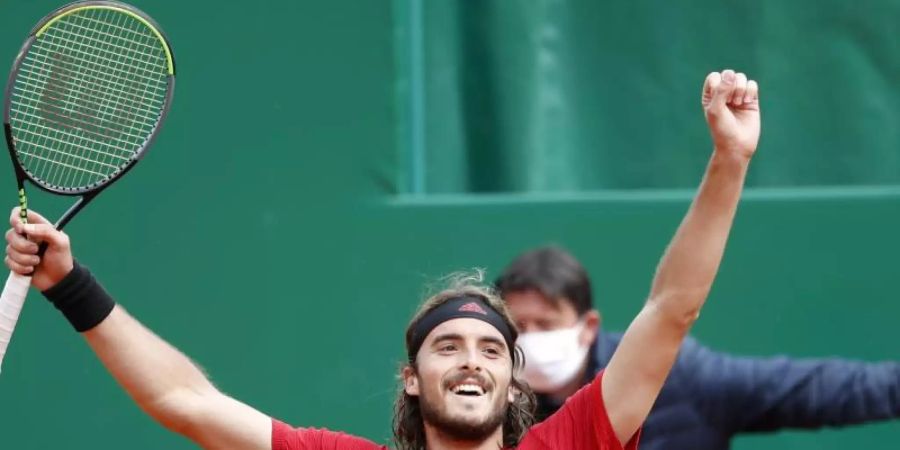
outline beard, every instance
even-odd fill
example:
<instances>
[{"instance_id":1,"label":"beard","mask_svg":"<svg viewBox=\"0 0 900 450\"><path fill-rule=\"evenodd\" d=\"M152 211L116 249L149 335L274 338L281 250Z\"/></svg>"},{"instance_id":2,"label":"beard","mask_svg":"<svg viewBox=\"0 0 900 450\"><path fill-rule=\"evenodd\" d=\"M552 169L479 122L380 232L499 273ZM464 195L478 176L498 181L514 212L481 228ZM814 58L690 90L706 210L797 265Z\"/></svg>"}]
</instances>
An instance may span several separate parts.
<instances>
[{"instance_id":1,"label":"beard","mask_svg":"<svg viewBox=\"0 0 900 450\"><path fill-rule=\"evenodd\" d=\"M476 419L468 419L461 417L451 417L446 411L442 410L433 402L429 401L424 391L419 397L420 409L424 422L432 426L451 439L467 442L478 442L486 439L498 429L504 422L508 411L509 403L505 395L499 395L492 406L492 409L488 417L480 421Z\"/></svg>"}]
</instances>

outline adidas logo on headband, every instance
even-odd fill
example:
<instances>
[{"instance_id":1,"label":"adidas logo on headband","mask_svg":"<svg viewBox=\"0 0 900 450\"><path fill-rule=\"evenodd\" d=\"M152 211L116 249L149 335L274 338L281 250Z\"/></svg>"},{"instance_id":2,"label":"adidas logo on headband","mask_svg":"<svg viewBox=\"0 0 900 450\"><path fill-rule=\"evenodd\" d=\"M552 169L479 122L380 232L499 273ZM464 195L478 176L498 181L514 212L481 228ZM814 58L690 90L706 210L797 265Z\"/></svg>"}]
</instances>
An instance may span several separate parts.
<instances>
[{"instance_id":1,"label":"adidas logo on headband","mask_svg":"<svg viewBox=\"0 0 900 450\"><path fill-rule=\"evenodd\" d=\"M488 314L481 306L474 302L470 302L465 304L458 309L458 311L463 312L469 312L478 313L486 316Z\"/></svg>"}]
</instances>

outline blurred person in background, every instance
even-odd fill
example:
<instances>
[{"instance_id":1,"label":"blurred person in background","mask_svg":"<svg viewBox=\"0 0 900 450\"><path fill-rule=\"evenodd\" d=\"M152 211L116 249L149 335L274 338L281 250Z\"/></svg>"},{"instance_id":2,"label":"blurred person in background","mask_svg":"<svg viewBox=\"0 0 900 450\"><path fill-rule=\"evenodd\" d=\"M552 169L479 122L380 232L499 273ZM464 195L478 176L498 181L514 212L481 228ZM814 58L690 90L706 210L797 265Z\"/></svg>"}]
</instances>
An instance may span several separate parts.
<instances>
[{"instance_id":1,"label":"blurred person in background","mask_svg":"<svg viewBox=\"0 0 900 450\"><path fill-rule=\"evenodd\" d=\"M738 433L769 432L787 428L812 428L845 426L900 417L900 364L892 362L868 363L839 359L793 359L786 357L743 357L713 351L689 336L683 343L676 362L644 426L641 448L645 450L723 450L729 448L731 439ZM562 248L549 246L527 251L513 260L495 282L521 333L517 342L525 354L524 378L538 395L538 419L551 415L576 391L606 366L621 341L622 334L602 329L600 312L595 308L588 273L576 258Z\"/></svg>"}]
</instances>

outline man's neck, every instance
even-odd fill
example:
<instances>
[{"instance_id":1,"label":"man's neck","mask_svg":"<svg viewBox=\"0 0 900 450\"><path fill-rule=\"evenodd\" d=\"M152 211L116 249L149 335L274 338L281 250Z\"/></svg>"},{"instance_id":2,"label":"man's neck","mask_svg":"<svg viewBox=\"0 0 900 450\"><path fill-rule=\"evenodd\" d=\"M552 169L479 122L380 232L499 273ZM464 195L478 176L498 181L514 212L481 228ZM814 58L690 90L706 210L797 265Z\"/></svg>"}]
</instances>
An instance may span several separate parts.
<instances>
[{"instance_id":1,"label":"man's neck","mask_svg":"<svg viewBox=\"0 0 900 450\"><path fill-rule=\"evenodd\" d=\"M497 431L488 437L478 442L455 440L426 424L425 429L426 434L427 450L498 450L502 448L502 427L498 427Z\"/></svg>"}]
</instances>

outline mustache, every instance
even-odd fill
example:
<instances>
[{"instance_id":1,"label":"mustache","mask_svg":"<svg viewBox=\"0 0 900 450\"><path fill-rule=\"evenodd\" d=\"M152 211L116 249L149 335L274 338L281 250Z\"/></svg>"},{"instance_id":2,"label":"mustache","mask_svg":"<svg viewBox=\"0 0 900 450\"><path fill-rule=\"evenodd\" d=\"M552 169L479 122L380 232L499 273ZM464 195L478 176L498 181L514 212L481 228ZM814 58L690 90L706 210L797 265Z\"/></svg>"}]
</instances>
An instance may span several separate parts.
<instances>
[{"instance_id":1,"label":"mustache","mask_svg":"<svg viewBox=\"0 0 900 450\"><path fill-rule=\"evenodd\" d=\"M492 390L494 386L490 379L476 372L461 372L454 375L444 381L444 387L448 389L453 386L464 382L473 381L485 389L485 392Z\"/></svg>"}]
</instances>

